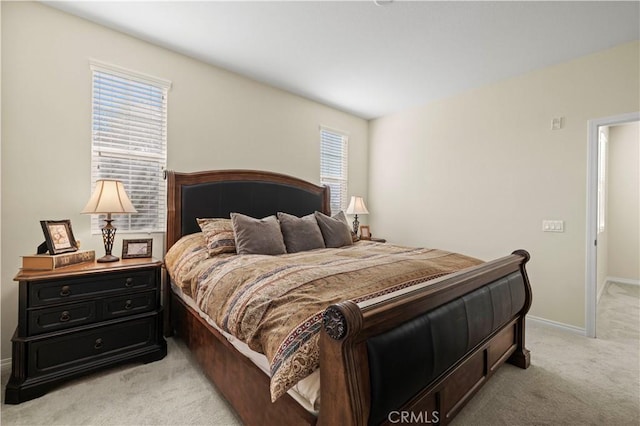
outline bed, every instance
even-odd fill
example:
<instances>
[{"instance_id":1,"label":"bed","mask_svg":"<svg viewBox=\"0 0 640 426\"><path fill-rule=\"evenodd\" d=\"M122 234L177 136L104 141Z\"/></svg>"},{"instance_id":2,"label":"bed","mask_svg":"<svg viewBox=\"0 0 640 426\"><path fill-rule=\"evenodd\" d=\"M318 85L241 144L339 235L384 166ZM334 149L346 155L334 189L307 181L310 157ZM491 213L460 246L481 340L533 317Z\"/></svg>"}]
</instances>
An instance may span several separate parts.
<instances>
[{"instance_id":1,"label":"bed","mask_svg":"<svg viewBox=\"0 0 640 426\"><path fill-rule=\"evenodd\" d=\"M305 407L291 391L274 397L271 377L247 356L242 355L232 339L171 283L169 273L165 284L165 331L183 340L205 372L245 424L348 425L403 423L449 423L462 408L503 363L507 362L526 369L530 363L529 351L525 347L525 316L531 304L531 290L525 267L530 257L525 250L517 250L510 255L472 266L423 282L419 280L369 298L336 300L322 310L317 338L321 405L318 411ZM282 212L301 217L317 211L329 214L329 190L296 178L271 172L242 170L224 170L188 173L168 172L167 251L187 236L200 232L196 218L228 218L233 211L260 218ZM392 249L377 247L381 253Z\"/></svg>"}]
</instances>

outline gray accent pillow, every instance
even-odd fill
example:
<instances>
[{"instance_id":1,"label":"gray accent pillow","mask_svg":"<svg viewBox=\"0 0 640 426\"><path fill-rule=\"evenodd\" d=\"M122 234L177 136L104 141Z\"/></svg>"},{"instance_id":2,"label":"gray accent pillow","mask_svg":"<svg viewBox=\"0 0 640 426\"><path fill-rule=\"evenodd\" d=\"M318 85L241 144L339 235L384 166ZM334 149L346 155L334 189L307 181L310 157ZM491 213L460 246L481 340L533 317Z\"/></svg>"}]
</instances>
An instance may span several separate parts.
<instances>
[{"instance_id":1,"label":"gray accent pillow","mask_svg":"<svg viewBox=\"0 0 640 426\"><path fill-rule=\"evenodd\" d=\"M235 236L236 248L238 254L258 254L269 255L286 254L286 249L278 220L274 215L266 217L262 219L257 219L238 213L231 213L231 220Z\"/></svg>"},{"instance_id":2,"label":"gray accent pillow","mask_svg":"<svg viewBox=\"0 0 640 426\"><path fill-rule=\"evenodd\" d=\"M300 218L283 212L278 212L277 215L280 225L286 248L288 253L292 253L321 248L325 248L323 236L317 222L314 213Z\"/></svg>"},{"instance_id":3,"label":"gray accent pillow","mask_svg":"<svg viewBox=\"0 0 640 426\"><path fill-rule=\"evenodd\" d=\"M350 228L345 215L342 211L332 217L330 217L320 212L316 211L314 214L323 236L326 248L336 248L353 244L353 241Z\"/></svg>"}]
</instances>

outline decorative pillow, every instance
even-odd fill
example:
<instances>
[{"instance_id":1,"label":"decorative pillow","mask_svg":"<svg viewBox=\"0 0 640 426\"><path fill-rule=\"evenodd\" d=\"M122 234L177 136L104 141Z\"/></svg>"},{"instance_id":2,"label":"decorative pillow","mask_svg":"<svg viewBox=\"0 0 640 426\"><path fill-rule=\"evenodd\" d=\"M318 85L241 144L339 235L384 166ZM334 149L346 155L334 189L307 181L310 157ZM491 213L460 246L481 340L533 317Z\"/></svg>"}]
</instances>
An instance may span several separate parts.
<instances>
[{"instance_id":1,"label":"decorative pillow","mask_svg":"<svg viewBox=\"0 0 640 426\"><path fill-rule=\"evenodd\" d=\"M352 245L353 241L350 228L345 215L342 211L332 217L330 217L320 212L316 211L314 214L323 236L326 248L336 248L348 245Z\"/></svg>"},{"instance_id":2,"label":"decorative pillow","mask_svg":"<svg viewBox=\"0 0 640 426\"><path fill-rule=\"evenodd\" d=\"M325 248L324 239L314 214L311 214L300 218L283 212L278 212L277 215L279 221L287 252L292 253L321 248Z\"/></svg>"},{"instance_id":3,"label":"decorative pillow","mask_svg":"<svg viewBox=\"0 0 640 426\"><path fill-rule=\"evenodd\" d=\"M274 255L287 253L279 222L275 215L269 216L262 219L257 219L238 213L231 213L231 220L234 232L237 251L238 254L255 254Z\"/></svg>"},{"instance_id":4,"label":"decorative pillow","mask_svg":"<svg viewBox=\"0 0 640 426\"><path fill-rule=\"evenodd\" d=\"M209 258L222 253L235 253L236 251L234 232L231 219L217 218L196 218L197 222L201 229L204 235L208 250Z\"/></svg>"}]
</instances>

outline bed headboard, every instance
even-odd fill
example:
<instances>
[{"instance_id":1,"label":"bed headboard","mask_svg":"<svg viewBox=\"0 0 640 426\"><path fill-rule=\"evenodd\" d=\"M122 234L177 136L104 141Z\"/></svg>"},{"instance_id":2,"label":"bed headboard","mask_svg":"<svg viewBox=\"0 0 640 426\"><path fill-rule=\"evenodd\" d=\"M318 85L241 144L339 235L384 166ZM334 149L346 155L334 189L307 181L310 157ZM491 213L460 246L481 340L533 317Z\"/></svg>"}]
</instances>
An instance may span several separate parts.
<instances>
[{"instance_id":1,"label":"bed headboard","mask_svg":"<svg viewBox=\"0 0 640 426\"><path fill-rule=\"evenodd\" d=\"M271 172L247 170L219 170L187 173L167 172L168 188L167 215L167 250L182 236L201 231L196 222L197 217L212 217L229 218L232 211L259 218L284 212L298 216L302 216L318 211L330 215L330 194L328 186L320 186L289 176Z\"/></svg>"}]
</instances>

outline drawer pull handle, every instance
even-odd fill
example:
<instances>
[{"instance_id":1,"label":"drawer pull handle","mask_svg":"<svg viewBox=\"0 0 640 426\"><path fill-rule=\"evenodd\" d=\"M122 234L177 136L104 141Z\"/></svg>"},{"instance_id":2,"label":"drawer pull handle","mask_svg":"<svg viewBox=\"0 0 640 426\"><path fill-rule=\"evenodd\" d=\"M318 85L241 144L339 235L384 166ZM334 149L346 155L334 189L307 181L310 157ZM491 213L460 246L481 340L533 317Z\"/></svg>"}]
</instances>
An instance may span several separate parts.
<instances>
[{"instance_id":1,"label":"drawer pull handle","mask_svg":"<svg viewBox=\"0 0 640 426\"><path fill-rule=\"evenodd\" d=\"M126 300L124 308L127 310L131 310L133 307L132 300Z\"/></svg>"},{"instance_id":2,"label":"drawer pull handle","mask_svg":"<svg viewBox=\"0 0 640 426\"><path fill-rule=\"evenodd\" d=\"M125 286L128 287L132 287L134 282L133 278L130 277L125 280Z\"/></svg>"},{"instance_id":3,"label":"drawer pull handle","mask_svg":"<svg viewBox=\"0 0 640 426\"><path fill-rule=\"evenodd\" d=\"M102 348L103 344L103 342L101 338L97 338L94 345L94 349L96 349L97 350Z\"/></svg>"},{"instance_id":4,"label":"drawer pull handle","mask_svg":"<svg viewBox=\"0 0 640 426\"><path fill-rule=\"evenodd\" d=\"M63 311L61 314L59 321L62 322L66 322L70 320L71 318L69 312L70 311Z\"/></svg>"},{"instance_id":5,"label":"drawer pull handle","mask_svg":"<svg viewBox=\"0 0 640 426\"><path fill-rule=\"evenodd\" d=\"M70 295L71 293L70 287L66 285L62 287L60 293L59 293L61 297L65 297Z\"/></svg>"}]
</instances>

